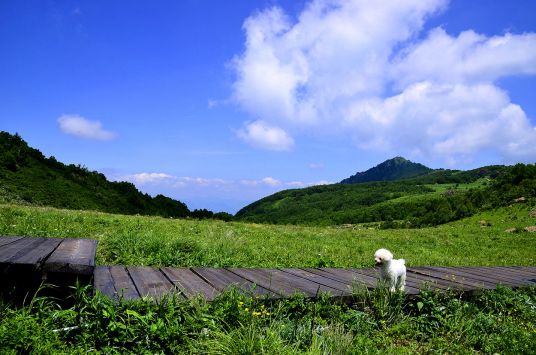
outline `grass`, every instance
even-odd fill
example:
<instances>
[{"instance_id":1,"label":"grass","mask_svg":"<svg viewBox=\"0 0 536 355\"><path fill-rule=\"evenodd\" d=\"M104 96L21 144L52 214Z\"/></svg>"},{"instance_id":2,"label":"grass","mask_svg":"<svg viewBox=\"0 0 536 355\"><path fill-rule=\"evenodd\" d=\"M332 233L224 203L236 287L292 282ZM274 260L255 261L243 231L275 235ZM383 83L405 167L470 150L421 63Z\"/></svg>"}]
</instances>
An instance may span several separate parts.
<instances>
[{"instance_id":1,"label":"grass","mask_svg":"<svg viewBox=\"0 0 536 355\"><path fill-rule=\"evenodd\" d=\"M113 302L99 294L91 296L89 288L79 288L74 293L71 307L66 308L50 298L34 298L22 308L0 303L0 354L36 353L43 354L99 352L108 353L320 354L391 353L536 353L536 286L515 291L503 287L477 295L442 294L426 291L410 300L382 289L370 291L356 289L351 304L339 304L324 296L314 301L298 297L274 301L246 297L231 289L209 304L201 299L182 301L170 296L157 303L147 300ZM535 207L521 204L480 214L464 220L432 228L395 230L381 230L361 225L350 228L259 225L246 223L117 215L85 211L73 211L42 207L2 204L0 208L0 235L15 235L93 238L99 240L97 264L191 266L286 267L322 266L350 267L371 266L371 256L378 247L388 247L407 260L409 265L535 265L536 234L522 231L525 227L536 224L536 218L529 215ZM515 227L515 234L505 231Z\"/></svg>"},{"instance_id":2,"label":"grass","mask_svg":"<svg viewBox=\"0 0 536 355\"><path fill-rule=\"evenodd\" d=\"M536 218L530 216L530 211L535 207L521 204L479 214L463 220L431 228L381 230L364 226L355 226L351 228L294 226L284 225L265 225L207 220L169 219L159 217L127 216L85 211L62 210L51 208L2 204L0 208L0 235L12 235L62 237L85 237L99 240L97 252L97 264L151 265L155 266L266 267L357 267L372 266L372 255L377 248L386 247L394 251L396 256L405 258L410 266L438 265L449 266L536 265L536 234L522 231L526 226L536 225ZM512 227L520 233L507 233Z\"/></svg>"},{"instance_id":3,"label":"grass","mask_svg":"<svg viewBox=\"0 0 536 355\"><path fill-rule=\"evenodd\" d=\"M338 304L323 296L315 302L298 297L280 301L271 301L245 297L231 290L209 304L201 300L182 301L169 297L156 304L148 300L113 303L100 295L90 296L87 289L79 288L75 294L74 306L64 310L49 298L36 298L27 306L15 309L0 304L0 354L29 353L47 354L100 352L105 353L199 353L222 354L346 354L369 353L484 353L527 354L536 352L536 287L513 291L505 287L476 296L466 297L424 291L415 299L407 301L399 294L392 294L381 289L371 292L357 291L352 304Z\"/></svg>"}]
</instances>

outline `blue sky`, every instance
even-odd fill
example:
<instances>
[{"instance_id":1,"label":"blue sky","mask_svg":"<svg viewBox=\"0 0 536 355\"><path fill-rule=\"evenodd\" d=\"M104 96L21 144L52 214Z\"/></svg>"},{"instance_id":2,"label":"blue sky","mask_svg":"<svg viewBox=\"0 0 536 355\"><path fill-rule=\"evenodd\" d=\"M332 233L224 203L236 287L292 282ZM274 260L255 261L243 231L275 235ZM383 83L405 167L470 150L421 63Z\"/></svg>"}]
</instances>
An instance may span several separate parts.
<instances>
[{"instance_id":1,"label":"blue sky","mask_svg":"<svg viewBox=\"0 0 536 355\"><path fill-rule=\"evenodd\" d=\"M371 2L363 0L333 1L189 1L0 1L0 130L19 133L30 145L66 163L76 163L104 173L112 180L128 180L150 194L161 193L186 202L189 207L235 212L248 203L279 190L338 181L397 155L434 167L465 169L491 164L507 164L536 161L536 26L534 1L416 0Z\"/></svg>"}]
</instances>

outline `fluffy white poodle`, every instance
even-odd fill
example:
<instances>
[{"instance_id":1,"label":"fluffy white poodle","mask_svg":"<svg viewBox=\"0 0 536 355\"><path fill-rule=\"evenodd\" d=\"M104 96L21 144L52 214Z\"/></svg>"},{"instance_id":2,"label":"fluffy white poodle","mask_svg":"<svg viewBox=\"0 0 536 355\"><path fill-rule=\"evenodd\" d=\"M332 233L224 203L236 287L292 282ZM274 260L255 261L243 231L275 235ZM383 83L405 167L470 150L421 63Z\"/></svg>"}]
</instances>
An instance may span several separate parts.
<instances>
[{"instance_id":1,"label":"fluffy white poodle","mask_svg":"<svg viewBox=\"0 0 536 355\"><path fill-rule=\"evenodd\" d=\"M400 290L403 291L405 286L406 274L405 259L399 259L397 260L393 259L393 254L389 250L385 249L380 249L375 252L374 257L376 265L380 267L380 280L384 281L389 288L392 293L396 290Z\"/></svg>"}]
</instances>

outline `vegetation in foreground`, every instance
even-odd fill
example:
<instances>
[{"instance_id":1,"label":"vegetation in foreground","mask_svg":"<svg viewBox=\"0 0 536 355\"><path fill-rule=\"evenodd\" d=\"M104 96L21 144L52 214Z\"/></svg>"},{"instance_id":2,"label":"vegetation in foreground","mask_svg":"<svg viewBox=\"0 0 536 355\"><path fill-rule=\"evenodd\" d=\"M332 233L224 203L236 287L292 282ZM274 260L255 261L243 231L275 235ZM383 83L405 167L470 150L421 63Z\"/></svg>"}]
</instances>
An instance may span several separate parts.
<instances>
[{"instance_id":1,"label":"vegetation in foreground","mask_svg":"<svg viewBox=\"0 0 536 355\"><path fill-rule=\"evenodd\" d=\"M99 240L97 251L97 263L102 265L113 264L189 267L194 266L221 267L367 267L373 265L372 255L377 248L386 247L393 251L396 257L404 257L410 266L436 265L453 266L536 265L536 233L530 232L536 224L536 207L527 202L486 212L458 221L435 227L416 229L390 229L384 230L368 225L359 225L348 228L265 225L207 220L174 219L142 216L129 216L28 206L0 205L0 235L15 235L49 237L67 237L90 238Z\"/></svg>"},{"instance_id":2,"label":"vegetation in foreground","mask_svg":"<svg viewBox=\"0 0 536 355\"><path fill-rule=\"evenodd\" d=\"M84 353L88 352L121 353L203 353L226 354L280 354L425 353L430 352L527 354L536 352L536 287L514 291L501 287L477 296L465 297L453 294L442 294L424 291L417 298L407 301L401 294L391 294L380 289L369 292L357 290L353 302L349 305L335 303L326 297L311 301L298 297L277 301L249 298L231 290L209 304L202 300L182 301L169 297L157 303L145 300L115 303L99 295L91 296L83 289L77 290L73 307L63 309L51 299L37 298L25 307L15 308L0 304L0 352L5 354L26 353Z\"/></svg>"}]
</instances>

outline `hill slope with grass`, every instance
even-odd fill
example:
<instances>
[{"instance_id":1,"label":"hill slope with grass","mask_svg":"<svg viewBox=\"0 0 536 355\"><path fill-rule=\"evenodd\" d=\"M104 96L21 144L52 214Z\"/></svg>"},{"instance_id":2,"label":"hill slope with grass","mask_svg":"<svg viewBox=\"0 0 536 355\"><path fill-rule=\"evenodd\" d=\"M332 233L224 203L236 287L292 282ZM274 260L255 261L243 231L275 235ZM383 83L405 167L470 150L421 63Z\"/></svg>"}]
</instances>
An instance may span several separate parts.
<instances>
[{"instance_id":1,"label":"hill slope with grass","mask_svg":"<svg viewBox=\"0 0 536 355\"><path fill-rule=\"evenodd\" d=\"M14 135L0 131L0 201L52 206L62 208L92 210L125 214L134 214L157 215L168 217L182 217L189 216L190 212L185 204L162 195L152 197L137 190L133 184L126 182L109 182L103 174L91 171L80 165L66 165L58 161L53 157L46 158L40 151L30 147L19 135Z\"/></svg>"},{"instance_id":2,"label":"hill slope with grass","mask_svg":"<svg viewBox=\"0 0 536 355\"><path fill-rule=\"evenodd\" d=\"M432 226L467 217L481 211L509 204L518 197L533 199L536 195L536 166L519 164L514 166L489 166L468 171L434 170L424 175L404 180L316 186L302 189L285 190L259 200L245 207L237 213L236 218L245 221L261 223L319 225L332 225L381 222L382 227L411 227Z\"/></svg>"}]
</instances>

